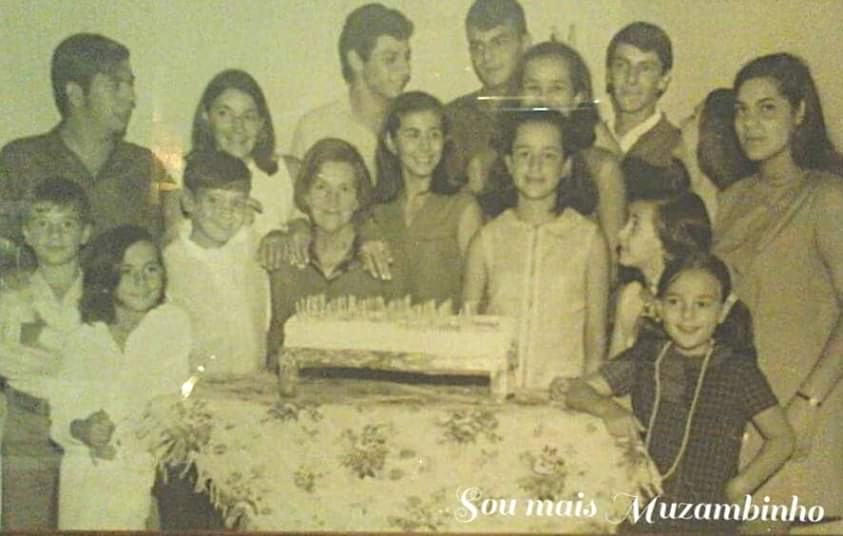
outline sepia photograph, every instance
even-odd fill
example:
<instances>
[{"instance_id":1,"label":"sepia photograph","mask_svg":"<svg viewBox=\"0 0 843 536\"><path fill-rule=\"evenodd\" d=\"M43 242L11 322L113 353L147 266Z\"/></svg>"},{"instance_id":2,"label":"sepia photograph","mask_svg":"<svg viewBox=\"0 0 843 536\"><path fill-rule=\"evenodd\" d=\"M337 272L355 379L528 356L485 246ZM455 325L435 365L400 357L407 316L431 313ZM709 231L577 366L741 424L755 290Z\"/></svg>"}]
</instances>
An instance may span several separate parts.
<instances>
[{"instance_id":1,"label":"sepia photograph","mask_svg":"<svg viewBox=\"0 0 843 536\"><path fill-rule=\"evenodd\" d=\"M843 534L843 86L841 79L843 0L33 0L0 0L0 361L0 531L229 531L290 533L759 534Z\"/></svg>"}]
</instances>

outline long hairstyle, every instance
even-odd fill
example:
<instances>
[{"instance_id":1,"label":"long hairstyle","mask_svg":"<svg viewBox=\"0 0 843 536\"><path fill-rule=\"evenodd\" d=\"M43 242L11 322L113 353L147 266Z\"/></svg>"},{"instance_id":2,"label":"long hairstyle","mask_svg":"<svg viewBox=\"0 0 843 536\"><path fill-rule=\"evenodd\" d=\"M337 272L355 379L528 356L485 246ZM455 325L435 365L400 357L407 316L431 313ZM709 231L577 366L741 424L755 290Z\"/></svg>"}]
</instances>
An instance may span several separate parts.
<instances>
[{"instance_id":1,"label":"long hairstyle","mask_svg":"<svg viewBox=\"0 0 843 536\"><path fill-rule=\"evenodd\" d=\"M839 172L843 171L843 159L835 149L829 138L819 97L810 69L803 60L789 53L777 53L756 58L741 68L734 81L734 89L736 94L747 80L759 78L768 78L775 82L781 95L787 99L794 110L802 103L804 107L804 116L800 124L796 126L790 145L791 154L795 162L800 168Z\"/></svg>"},{"instance_id":2,"label":"long hairstyle","mask_svg":"<svg viewBox=\"0 0 843 536\"><path fill-rule=\"evenodd\" d=\"M729 270L725 263L713 254L700 252L676 259L667 265L660 279L658 286L658 298L664 298L670 287L682 273L692 270L704 271L714 277L720 284L720 301L725 303L732 293L732 284ZM729 345L731 348L754 358L756 354L754 340L751 313L745 304L738 299L732 306L725 319L719 324L714 333L715 341Z\"/></svg>"},{"instance_id":3,"label":"long hairstyle","mask_svg":"<svg viewBox=\"0 0 843 536\"><path fill-rule=\"evenodd\" d=\"M511 156L520 127L529 124L547 124L557 129L561 139L565 158L571 158L584 147L580 144L584 141L572 132L573 128L572 121L558 110L522 110L510 113L503 117L503 136L499 153ZM592 214L596 206L598 197L597 187L588 174L578 172L578 166L572 166L572 174L562 178L558 187L554 213L559 214L569 207L584 215ZM508 174L508 182L502 195L502 208L510 208L516 206L518 195L512 177Z\"/></svg>"},{"instance_id":4,"label":"long hairstyle","mask_svg":"<svg viewBox=\"0 0 843 536\"><path fill-rule=\"evenodd\" d=\"M162 266L161 252L152 236L143 228L133 225L122 225L101 234L89 244L82 259L83 285L79 306L82 321L87 323L100 322L111 324L116 320L116 312L114 302L114 293L120 282L121 277L120 268L127 250L133 245L139 242L148 242L155 245ZM158 304L164 300L163 288L166 288L166 278Z\"/></svg>"},{"instance_id":5,"label":"long hairstyle","mask_svg":"<svg viewBox=\"0 0 843 536\"><path fill-rule=\"evenodd\" d=\"M698 127L698 144L696 148L696 155L700 170L721 190L753 172L753 165L743 153L734 128L736 100L734 90L725 88L717 88L706 96L699 114Z\"/></svg>"},{"instance_id":6,"label":"long hairstyle","mask_svg":"<svg viewBox=\"0 0 843 536\"><path fill-rule=\"evenodd\" d=\"M441 158L434 170L430 190L436 194L450 195L458 192L458 187L450 182L446 172L446 164L452 143L448 140L449 125L444 106L436 97L422 91L412 91L401 94L393 100L380 133L376 155L377 183L375 189L375 200L379 203L385 203L395 200L404 189L404 180L399 156L392 152L387 145L387 137L395 139L401 126L402 119L408 114L425 111L433 111L440 119L445 140Z\"/></svg>"},{"instance_id":7,"label":"long hairstyle","mask_svg":"<svg viewBox=\"0 0 843 536\"><path fill-rule=\"evenodd\" d=\"M239 90L251 96L263 121L263 125L251 154L256 166L269 175L273 175L278 169L278 164L275 157L276 143L272 118L263 92L255 79L245 71L234 69L229 69L221 72L212 78L206 87L201 97L194 114L192 132L192 151L217 149L214 138L207 117L214 102L223 92L229 89Z\"/></svg>"},{"instance_id":8,"label":"long hairstyle","mask_svg":"<svg viewBox=\"0 0 843 536\"><path fill-rule=\"evenodd\" d=\"M569 135L577 137L576 145L584 148L591 147L595 139L595 126L600 120L596 107L593 101L593 93L591 76L587 65L578 51L564 43L552 40L537 44L529 49L522 58L519 68L518 79L521 83L523 92L523 78L526 67L531 61L543 58L555 58L565 63L568 69L574 94L581 94L582 100L569 110L561 110L571 121Z\"/></svg>"}]
</instances>

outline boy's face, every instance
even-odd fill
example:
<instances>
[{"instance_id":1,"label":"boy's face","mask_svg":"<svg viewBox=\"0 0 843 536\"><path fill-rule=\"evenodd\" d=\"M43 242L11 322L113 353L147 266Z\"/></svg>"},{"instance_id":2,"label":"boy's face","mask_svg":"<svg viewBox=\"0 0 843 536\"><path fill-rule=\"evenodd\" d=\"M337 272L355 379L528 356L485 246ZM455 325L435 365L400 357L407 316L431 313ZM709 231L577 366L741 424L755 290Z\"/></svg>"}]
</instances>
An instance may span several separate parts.
<instances>
[{"instance_id":1,"label":"boy's face","mask_svg":"<svg viewBox=\"0 0 843 536\"><path fill-rule=\"evenodd\" d=\"M642 112L652 113L662 93L667 89L670 79L670 73L666 71L655 51L644 51L630 44L622 43L616 47L608 67L608 78L612 88L611 97L617 113L632 114Z\"/></svg>"},{"instance_id":2,"label":"boy's face","mask_svg":"<svg viewBox=\"0 0 843 536\"><path fill-rule=\"evenodd\" d=\"M467 35L472 63L476 74L485 88L499 88L508 83L516 71L522 55L529 44L529 40L526 35L520 35L516 29L510 24L503 24L488 30L482 30L472 26L467 26Z\"/></svg>"},{"instance_id":3,"label":"boy's face","mask_svg":"<svg viewBox=\"0 0 843 536\"><path fill-rule=\"evenodd\" d=\"M26 243L33 249L40 266L60 266L78 259L79 251L89 238L91 231L91 226L83 222L75 207L63 206L48 202L35 202L30 210L29 217L23 227L23 232Z\"/></svg>"},{"instance_id":4,"label":"boy's face","mask_svg":"<svg viewBox=\"0 0 843 536\"><path fill-rule=\"evenodd\" d=\"M229 241L244 224L250 209L248 203L249 195L245 189L199 188L195 192L185 189L185 204L193 225L191 239L200 246L206 248L220 247Z\"/></svg>"},{"instance_id":5,"label":"boy's face","mask_svg":"<svg viewBox=\"0 0 843 536\"><path fill-rule=\"evenodd\" d=\"M411 67L410 46L408 40L399 40L389 35L381 35L377 39L367 61L362 61L355 51L350 54L356 59L352 61L352 65L358 72L357 76L362 77L362 80L372 93L388 100L395 98L402 93L411 76Z\"/></svg>"}]
</instances>

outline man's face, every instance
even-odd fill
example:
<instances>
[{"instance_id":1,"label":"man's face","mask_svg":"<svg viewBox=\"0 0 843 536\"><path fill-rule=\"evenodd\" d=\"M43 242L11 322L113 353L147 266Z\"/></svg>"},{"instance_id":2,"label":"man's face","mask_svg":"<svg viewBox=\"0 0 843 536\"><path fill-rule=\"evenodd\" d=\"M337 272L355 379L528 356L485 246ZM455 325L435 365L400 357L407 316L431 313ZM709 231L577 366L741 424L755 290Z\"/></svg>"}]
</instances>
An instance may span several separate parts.
<instances>
[{"instance_id":1,"label":"man's face","mask_svg":"<svg viewBox=\"0 0 843 536\"><path fill-rule=\"evenodd\" d=\"M88 92L83 98L81 112L87 120L111 134L122 135L127 128L135 104L134 77L129 61L126 60L117 64L108 73L96 73L92 79Z\"/></svg>"},{"instance_id":2,"label":"man's face","mask_svg":"<svg viewBox=\"0 0 843 536\"><path fill-rule=\"evenodd\" d=\"M653 51L644 51L630 44L621 43L616 48L608 66L608 78L612 87L612 98L616 111L620 113L633 114L639 112L647 112L652 113L660 96L667 88L670 78L670 73L666 72L657 54Z\"/></svg>"},{"instance_id":3,"label":"man's face","mask_svg":"<svg viewBox=\"0 0 843 536\"><path fill-rule=\"evenodd\" d=\"M500 88L509 82L516 70L528 42L526 36L520 35L512 25L507 24L497 26L488 30L482 30L468 25L467 34L470 55L475 72L485 88Z\"/></svg>"},{"instance_id":4,"label":"man's face","mask_svg":"<svg viewBox=\"0 0 843 536\"><path fill-rule=\"evenodd\" d=\"M411 73L411 60L409 42L405 40L400 40L388 35L383 35L377 38L376 43L369 56L368 60L362 63L362 70L360 74L364 82L371 92L386 99L392 99L400 95L410 79Z\"/></svg>"}]
</instances>

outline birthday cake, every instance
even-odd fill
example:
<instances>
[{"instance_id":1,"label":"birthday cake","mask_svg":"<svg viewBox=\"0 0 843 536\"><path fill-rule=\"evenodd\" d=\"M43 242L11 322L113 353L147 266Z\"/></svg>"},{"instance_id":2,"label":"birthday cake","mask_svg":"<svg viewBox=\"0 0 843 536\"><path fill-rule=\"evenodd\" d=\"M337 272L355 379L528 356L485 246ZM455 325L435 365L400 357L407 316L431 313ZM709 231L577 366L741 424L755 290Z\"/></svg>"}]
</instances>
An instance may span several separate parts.
<instances>
[{"instance_id":1,"label":"birthday cake","mask_svg":"<svg viewBox=\"0 0 843 536\"><path fill-rule=\"evenodd\" d=\"M285 341L281 359L295 359L297 367L347 367L410 372L434 375L483 375L489 377L493 395L504 398L509 391L511 370L514 366L514 322L511 318L480 315L453 315L450 303L412 305L408 299L386 303L382 298L360 300L353 297L342 298L328 302L324 296L312 296L299 302L296 307L296 314L285 323Z\"/></svg>"}]
</instances>

